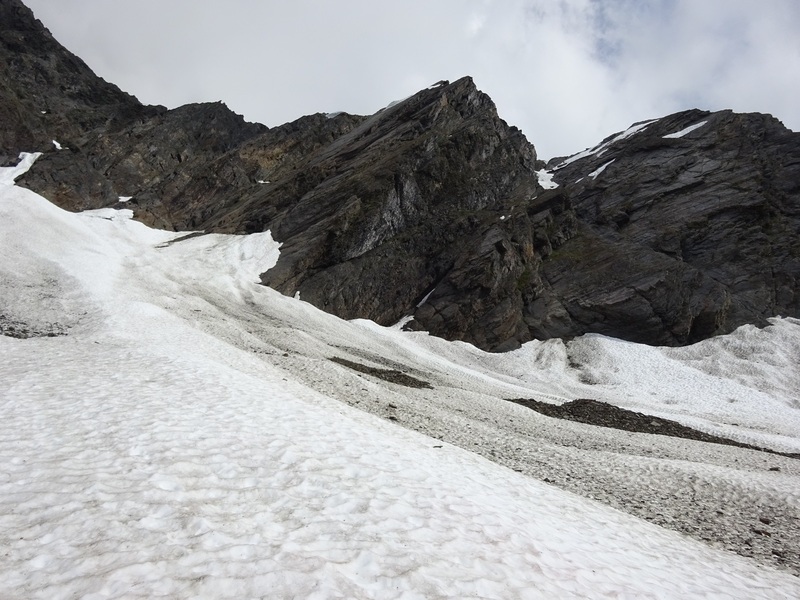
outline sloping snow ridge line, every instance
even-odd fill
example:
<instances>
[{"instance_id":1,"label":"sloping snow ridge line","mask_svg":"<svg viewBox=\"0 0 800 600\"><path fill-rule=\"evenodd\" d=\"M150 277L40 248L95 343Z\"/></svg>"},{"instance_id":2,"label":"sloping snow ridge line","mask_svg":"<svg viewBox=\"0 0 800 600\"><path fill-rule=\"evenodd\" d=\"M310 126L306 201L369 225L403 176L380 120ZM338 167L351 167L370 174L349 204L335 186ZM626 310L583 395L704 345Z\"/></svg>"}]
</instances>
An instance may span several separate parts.
<instances>
[{"instance_id":1,"label":"sloping snow ridge line","mask_svg":"<svg viewBox=\"0 0 800 600\"><path fill-rule=\"evenodd\" d=\"M800 580L538 481L451 445L401 427L335 400L324 390L346 385L375 402L399 398L390 384L372 382L326 360L335 349L350 349L364 360L419 361L443 390L419 390L424 399L446 398L446 388L472 399L467 388L492 390L495 398L516 392L563 400L588 384L568 380L565 356L601 348L605 364L626 364L635 349L598 336L580 342L584 347L568 349L563 343L535 343L507 356L488 356L470 346L384 328L368 322L345 322L257 284L259 273L275 265L280 250L269 234L193 236L153 230L132 220L129 210L68 214L27 189L0 185L0 275L4 309L35 322L48 302L63 302L60 318L70 324L66 336L23 339L0 336L0 531L4 556L0 566L0 591L9 598L472 598L667 597L800 598ZM720 379L698 355L698 370L688 365L685 377L699 382ZM796 479L784 480L769 492L789 494ZM726 393L746 395L750 383L743 378ZM790 378L775 384L778 398L796 383ZM770 344L749 331L747 343L767 349ZM778 416L792 414L780 398L771 405ZM519 421L540 418L511 406ZM787 321L778 337L800 324ZM625 393L613 380L610 389Z\"/></svg>"},{"instance_id":2,"label":"sloping snow ridge line","mask_svg":"<svg viewBox=\"0 0 800 600\"><path fill-rule=\"evenodd\" d=\"M700 122L677 132L663 136L664 139L676 139L680 138L705 125L708 122L705 120Z\"/></svg>"},{"instance_id":3,"label":"sloping snow ridge line","mask_svg":"<svg viewBox=\"0 0 800 600\"><path fill-rule=\"evenodd\" d=\"M589 178L595 179L611 164L617 159L612 159L599 167L588 175Z\"/></svg>"},{"instance_id":4,"label":"sloping snow ridge line","mask_svg":"<svg viewBox=\"0 0 800 600\"><path fill-rule=\"evenodd\" d=\"M13 167L0 167L0 185L10 186L13 185L16 179L28 171L35 161L41 156L42 152L30 153L22 152L19 156L19 163Z\"/></svg>"},{"instance_id":5,"label":"sloping snow ridge line","mask_svg":"<svg viewBox=\"0 0 800 600\"><path fill-rule=\"evenodd\" d=\"M554 167L553 171L560 169L576 161L593 155L600 156L606 152L611 146L617 142L628 138L640 132L659 119L650 120L635 124L611 139L596 146L590 149L587 149L566 159Z\"/></svg>"}]
</instances>

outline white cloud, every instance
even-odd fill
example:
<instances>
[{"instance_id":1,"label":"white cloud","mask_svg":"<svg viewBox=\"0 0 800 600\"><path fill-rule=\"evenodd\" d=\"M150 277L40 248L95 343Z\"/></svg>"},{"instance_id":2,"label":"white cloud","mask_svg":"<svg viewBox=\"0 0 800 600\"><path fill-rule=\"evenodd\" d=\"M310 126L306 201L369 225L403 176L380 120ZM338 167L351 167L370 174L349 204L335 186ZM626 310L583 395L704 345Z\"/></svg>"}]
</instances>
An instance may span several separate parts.
<instances>
[{"instance_id":1,"label":"white cloud","mask_svg":"<svg viewBox=\"0 0 800 600\"><path fill-rule=\"evenodd\" d=\"M251 2L240 0L194 2L187 0L111 3L100 0L29 0L29 4L59 40L80 56L100 74L146 102L175 106L186 102L221 99L246 118L274 125L314 112L371 113L395 99L404 97L441 79L454 79L469 73L496 102L502 118L521 128L544 157L576 152L637 121L692 107L773 113L794 129L800 129L800 111L795 100L800 94L800 4L793 0L446 0L393 3L370 0L343 0L337 3L313 0Z\"/></svg>"}]
</instances>

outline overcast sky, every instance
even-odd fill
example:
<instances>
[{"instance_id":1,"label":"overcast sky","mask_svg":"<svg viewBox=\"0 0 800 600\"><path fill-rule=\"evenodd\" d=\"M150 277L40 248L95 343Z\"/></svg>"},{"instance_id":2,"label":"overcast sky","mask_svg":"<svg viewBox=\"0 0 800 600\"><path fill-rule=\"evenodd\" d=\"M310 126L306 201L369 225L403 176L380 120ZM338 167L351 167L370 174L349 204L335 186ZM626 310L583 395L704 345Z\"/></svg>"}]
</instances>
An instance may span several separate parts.
<instances>
[{"instance_id":1,"label":"overcast sky","mask_svg":"<svg viewBox=\"0 0 800 600\"><path fill-rule=\"evenodd\" d=\"M471 74L480 88L493 98L503 119L521 128L543 158L575 153L634 122L690 108L770 112L797 132L800 126L800 0L392 0L24 0L60 42L83 59L97 73L147 103L174 107L189 102L221 100L248 120L274 126L311 113L340 111L366 115L438 81Z\"/></svg>"}]
</instances>

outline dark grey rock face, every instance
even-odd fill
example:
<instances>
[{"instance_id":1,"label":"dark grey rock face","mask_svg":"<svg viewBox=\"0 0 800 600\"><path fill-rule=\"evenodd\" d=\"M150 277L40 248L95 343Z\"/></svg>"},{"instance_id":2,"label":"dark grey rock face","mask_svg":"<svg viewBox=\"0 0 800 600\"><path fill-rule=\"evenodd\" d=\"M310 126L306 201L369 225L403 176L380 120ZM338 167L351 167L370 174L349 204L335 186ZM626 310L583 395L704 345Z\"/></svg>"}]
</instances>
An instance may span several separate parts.
<instances>
[{"instance_id":1,"label":"dark grey rock face","mask_svg":"<svg viewBox=\"0 0 800 600\"><path fill-rule=\"evenodd\" d=\"M518 258L503 258L507 251L517 255L502 228L501 213L520 209L536 191L535 152L519 131L500 121L490 100L468 78L426 91L372 116L322 150L303 167L303 179L311 184L298 189L293 181L276 183L271 196L280 199L282 212L269 223L277 240L285 242L278 265L264 276L264 282L288 294L299 290L302 298L344 317L367 317L387 325L411 313L430 292L426 305L450 311L446 318L437 312L416 314L416 320L435 334L467 339L477 322L497 311L496 303L519 293L506 294L505 282L521 269ZM255 211L247 212L259 220L250 227L260 230L269 224ZM507 335L504 329L487 335L494 342Z\"/></svg>"},{"instance_id":2,"label":"dark grey rock face","mask_svg":"<svg viewBox=\"0 0 800 600\"><path fill-rule=\"evenodd\" d=\"M774 315L797 315L800 310L800 138L769 115L686 111L655 121L626 139L611 144L602 152L577 160L555 171L555 179L565 188L584 231L562 247L543 267L543 274L569 314L573 331L589 330L647 343L684 344L729 331L743 323L759 323ZM700 126L681 137L667 137L702 122ZM589 175L607 164L595 178Z\"/></svg>"},{"instance_id":3,"label":"dark grey rock face","mask_svg":"<svg viewBox=\"0 0 800 600\"><path fill-rule=\"evenodd\" d=\"M134 98L96 76L83 61L63 48L23 4L17 0L1 0L0 5L0 124L0 162L7 162L20 152L38 149L53 148L52 140L56 139L65 146L79 148L85 143L86 137L99 128L112 130L138 118L163 110L159 107L144 107Z\"/></svg>"},{"instance_id":4,"label":"dark grey rock face","mask_svg":"<svg viewBox=\"0 0 800 600\"><path fill-rule=\"evenodd\" d=\"M279 264L261 277L264 283L345 318L366 317L385 325L412 316L408 327L502 351L529 340L596 332L650 344L685 344L775 315L800 315L800 137L767 115L688 111L657 120L633 132L608 138L596 150L551 164L558 189L541 188L536 171L544 166L521 132L500 119L491 100L468 78L440 83L371 116L316 114L273 129L247 122L220 103L186 105L174 110L146 106L94 75L82 61L62 48L18 0L0 0L0 162L11 162L20 150L47 150L20 182L70 210L116 205L119 195L134 197L126 206L146 223L164 228L246 233L269 229L282 245ZM668 136L703 122L701 126L680 137ZM70 149L54 150L52 138Z\"/></svg>"}]
</instances>

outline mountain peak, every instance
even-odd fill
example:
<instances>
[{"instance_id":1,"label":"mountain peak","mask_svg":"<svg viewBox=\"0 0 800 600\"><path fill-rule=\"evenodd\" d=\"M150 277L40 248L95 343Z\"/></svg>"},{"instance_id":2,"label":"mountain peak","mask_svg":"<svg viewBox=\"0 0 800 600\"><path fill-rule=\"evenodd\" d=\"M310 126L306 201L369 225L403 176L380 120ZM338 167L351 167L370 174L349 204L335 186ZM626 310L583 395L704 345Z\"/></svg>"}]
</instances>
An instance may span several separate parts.
<instances>
[{"instance_id":1,"label":"mountain peak","mask_svg":"<svg viewBox=\"0 0 800 600\"><path fill-rule=\"evenodd\" d=\"M67 141L69 146L80 146L78 139L97 128L117 125L156 112L158 108L142 106L134 97L96 76L82 60L61 46L27 7L17 0L0 0L0 73L5 81L14 83L0 88L0 122L14 124L0 129L0 160L7 161L22 151L50 146L52 139Z\"/></svg>"},{"instance_id":2,"label":"mountain peak","mask_svg":"<svg viewBox=\"0 0 800 600\"><path fill-rule=\"evenodd\" d=\"M146 106L94 75L82 61L61 47L18 1L1 0L0 68L9 85L0 89L0 119L11 125L0 132L0 160L7 163L21 150L47 150L21 182L72 210L115 205L121 195L140 220L165 228L247 233L269 230L282 245L279 263L262 276L262 282L345 318L364 317L385 325L411 319L407 326L494 350L506 350L534 338L572 336L592 332L653 344L686 344L777 314L800 315L800 250L797 246L800 140L771 116L690 110L636 124L577 155L549 163L551 172L542 174L533 144L499 117L494 102L468 77L436 83L370 116L314 115L272 129L246 122L221 103L194 104L171 110Z\"/></svg>"}]
</instances>

